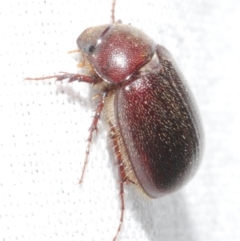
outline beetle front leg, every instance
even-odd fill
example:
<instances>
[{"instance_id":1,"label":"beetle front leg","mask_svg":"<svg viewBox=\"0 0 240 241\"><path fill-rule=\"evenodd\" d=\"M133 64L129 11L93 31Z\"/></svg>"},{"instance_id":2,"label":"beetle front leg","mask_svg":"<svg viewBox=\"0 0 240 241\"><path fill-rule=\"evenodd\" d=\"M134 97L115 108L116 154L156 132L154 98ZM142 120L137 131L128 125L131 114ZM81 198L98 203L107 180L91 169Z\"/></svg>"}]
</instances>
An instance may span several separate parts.
<instances>
[{"instance_id":1,"label":"beetle front leg","mask_svg":"<svg viewBox=\"0 0 240 241\"><path fill-rule=\"evenodd\" d=\"M95 76L91 76L78 74L73 74L65 72L60 72L60 74L56 75L47 76L35 78L25 78L25 80L43 80L55 78L57 82L58 81L61 81L67 78L69 83L76 81L81 82L85 82L90 84L94 84L98 83L102 81L99 77Z\"/></svg>"}]
</instances>

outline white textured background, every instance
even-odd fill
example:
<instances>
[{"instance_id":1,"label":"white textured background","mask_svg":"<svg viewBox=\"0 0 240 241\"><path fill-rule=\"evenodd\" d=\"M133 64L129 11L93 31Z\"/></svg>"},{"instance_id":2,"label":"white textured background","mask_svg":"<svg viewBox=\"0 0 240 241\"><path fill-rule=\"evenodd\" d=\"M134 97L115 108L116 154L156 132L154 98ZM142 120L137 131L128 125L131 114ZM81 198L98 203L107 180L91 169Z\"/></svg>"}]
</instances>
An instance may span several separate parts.
<instances>
[{"instance_id":1,"label":"white textured background","mask_svg":"<svg viewBox=\"0 0 240 241\"><path fill-rule=\"evenodd\" d=\"M75 40L86 27L110 22L111 0L93 1L74 0L42 1L9 0L0 2L0 241L39 241L62 240L67 241L112 240L117 228L120 214L118 193L117 172L104 123L100 123L98 137L94 140L83 186L77 185L84 158L87 137L94 104L90 100L92 93L88 85L76 83L70 85L57 83L53 81L37 82L22 81L24 77L41 76L63 71L76 72L76 62L72 56L65 53L76 48ZM200 1L182 0L141 1L118 0L116 8L116 18L140 28L170 50L189 83L194 94L201 112L205 131L205 153L201 167L194 179L184 188L175 194L156 200L148 200L132 187L126 187L126 208L124 225L119 240L160 241L199 241L240 240L240 154L239 150L240 100L240 34L240 0L204 0Z\"/></svg>"}]
</instances>

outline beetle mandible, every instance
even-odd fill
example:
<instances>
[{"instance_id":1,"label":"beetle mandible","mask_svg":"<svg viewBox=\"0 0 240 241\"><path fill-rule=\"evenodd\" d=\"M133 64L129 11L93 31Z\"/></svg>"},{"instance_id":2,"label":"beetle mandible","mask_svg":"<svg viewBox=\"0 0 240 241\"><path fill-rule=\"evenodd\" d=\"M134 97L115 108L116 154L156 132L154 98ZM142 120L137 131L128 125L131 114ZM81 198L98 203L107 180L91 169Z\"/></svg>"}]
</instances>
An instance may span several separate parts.
<instances>
[{"instance_id":1,"label":"beetle mandible","mask_svg":"<svg viewBox=\"0 0 240 241\"><path fill-rule=\"evenodd\" d=\"M58 81L69 78L69 82L78 81L101 86L100 99L97 105L95 114L90 129L85 160L80 181L82 183L87 162L93 133L97 130L97 126L100 115L104 111L109 127L109 131L119 168L121 209L120 221L114 240L116 240L122 226L124 211L124 183L132 183L136 185L151 198L157 198L170 193L182 187L195 173L200 163L202 148L202 128L193 98L182 76L169 52L162 46L157 44L143 32L132 26L116 22L114 16L115 0L112 5L112 23L86 29L77 39L77 44L87 63L92 68L88 75L64 73L38 78L25 78L29 80L41 80L54 78Z\"/></svg>"}]
</instances>

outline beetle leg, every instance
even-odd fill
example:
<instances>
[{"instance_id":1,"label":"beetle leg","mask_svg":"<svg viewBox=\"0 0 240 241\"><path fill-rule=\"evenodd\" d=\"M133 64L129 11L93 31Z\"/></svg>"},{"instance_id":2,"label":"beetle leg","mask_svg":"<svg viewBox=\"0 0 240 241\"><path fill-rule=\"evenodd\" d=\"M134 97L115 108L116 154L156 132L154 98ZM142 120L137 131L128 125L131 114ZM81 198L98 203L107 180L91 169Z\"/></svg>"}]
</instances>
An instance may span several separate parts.
<instances>
[{"instance_id":1,"label":"beetle leg","mask_svg":"<svg viewBox=\"0 0 240 241\"><path fill-rule=\"evenodd\" d=\"M112 124L113 123L109 122L110 127L110 137L112 140L115 155L117 162L116 160L116 164L118 164L119 168L119 174L121 178L125 184L130 184L128 183L137 184L134 181L130 180L126 172L125 167L123 163L123 159L121 155L121 153L118 142L117 140L118 140L117 136L117 132L115 128Z\"/></svg>"},{"instance_id":2,"label":"beetle leg","mask_svg":"<svg viewBox=\"0 0 240 241\"><path fill-rule=\"evenodd\" d=\"M81 178L80 178L79 183L80 185L83 181L83 179L87 163L88 163L88 159L90 151L90 148L92 140L93 132L96 131L96 132L98 131L97 127L98 121L100 117L101 113L103 109L105 100L108 90L105 90L101 95L100 94L101 98L99 102L95 111L95 115L94 115L92 123L89 129L89 136L87 140L87 145L85 159L84 164L82 170Z\"/></svg>"},{"instance_id":3,"label":"beetle leg","mask_svg":"<svg viewBox=\"0 0 240 241\"><path fill-rule=\"evenodd\" d=\"M115 10L116 0L113 0L112 4L111 15L112 24L116 23L115 22Z\"/></svg>"},{"instance_id":4,"label":"beetle leg","mask_svg":"<svg viewBox=\"0 0 240 241\"><path fill-rule=\"evenodd\" d=\"M113 240L114 241L116 240L121 230L122 225L124 216L125 205L124 198L124 183L125 183L122 179L122 177L120 183L119 181L120 187L120 192L121 208L121 214L119 222L119 226L118 227L117 232Z\"/></svg>"},{"instance_id":5,"label":"beetle leg","mask_svg":"<svg viewBox=\"0 0 240 241\"><path fill-rule=\"evenodd\" d=\"M124 185L126 182L127 184L129 180L128 179L125 171L124 166L122 159L121 154L117 140L117 137L116 130L112 124L110 122L110 128L111 126L110 133L110 138L112 139L114 151L117 161L119 169L119 175L120 179L119 184L119 194L121 206L121 213L120 217L119 224L116 234L113 240L114 241L116 240L120 232L122 226L124 215L125 206L124 195Z\"/></svg>"},{"instance_id":6,"label":"beetle leg","mask_svg":"<svg viewBox=\"0 0 240 241\"><path fill-rule=\"evenodd\" d=\"M76 81L81 82L85 82L90 84L94 84L98 83L102 81L99 77L83 75L79 74L73 74L65 72L60 72L60 74L56 75L47 76L35 78L25 78L25 80L42 80L54 78L57 80L55 81L61 81L65 79L69 79L68 81L69 83L72 82Z\"/></svg>"}]
</instances>

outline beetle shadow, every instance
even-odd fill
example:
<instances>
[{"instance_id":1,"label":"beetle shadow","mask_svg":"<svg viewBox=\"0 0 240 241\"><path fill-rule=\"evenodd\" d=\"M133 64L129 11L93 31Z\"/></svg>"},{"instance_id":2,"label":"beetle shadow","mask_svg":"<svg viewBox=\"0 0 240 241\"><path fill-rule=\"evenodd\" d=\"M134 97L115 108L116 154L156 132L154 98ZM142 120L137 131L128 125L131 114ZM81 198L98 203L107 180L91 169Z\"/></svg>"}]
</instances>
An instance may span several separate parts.
<instances>
[{"instance_id":1,"label":"beetle shadow","mask_svg":"<svg viewBox=\"0 0 240 241\"><path fill-rule=\"evenodd\" d=\"M149 240L153 241L166 240L191 241L195 241L198 239L194 235L194 228L191 223L190 216L189 218L186 202L184 197L182 193L178 192L158 199L151 199L147 197L140 192L136 191L136 187L130 187L128 191L127 190L126 201L127 205L130 204L132 214L140 224L140 226L145 232Z\"/></svg>"},{"instance_id":2,"label":"beetle shadow","mask_svg":"<svg viewBox=\"0 0 240 241\"><path fill-rule=\"evenodd\" d=\"M81 93L81 91L77 91L71 84L65 84L60 83L56 84L56 90L55 90L57 95L62 95L60 94L67 96L69 102L72 103L77 103L84 102L88 99L84 97L83 97Z\"/></svg>"},{"instance_id":3,"label":"beetle shadow","mask_svg":"<svg viewBox=\"0 0 240 241\"><path fill-rule=\"evenodd\" d=\"M61 94L66 96L69 103L74 104L79 104L82 110L82 108L85 110L94 111L96 107L97 104L95 100L92 99L93 96L99 93L99 91L98 91L91 86L93 85L86 83L78 83L84 87L80 87L82 88L77 90L72 84L68 83L64 84L59 83L57 84L56 85L56 94L59 95Z\"/></svg>"}]
</instances>

